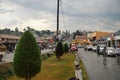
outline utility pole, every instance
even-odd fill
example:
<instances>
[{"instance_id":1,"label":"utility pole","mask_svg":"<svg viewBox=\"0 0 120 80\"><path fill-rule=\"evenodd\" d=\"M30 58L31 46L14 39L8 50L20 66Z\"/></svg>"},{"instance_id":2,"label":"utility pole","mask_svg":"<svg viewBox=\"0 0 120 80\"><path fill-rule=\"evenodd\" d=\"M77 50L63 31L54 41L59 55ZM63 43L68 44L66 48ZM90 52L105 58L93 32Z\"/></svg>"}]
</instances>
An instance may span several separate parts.
<instances>
[{"instance_id":1,"label":"utility pole","mask_svg":"<svg viewBox=\"0 0 120 80\"><path fill-rule=\"evenodd\" d=\"M57 37L58 39L59 29L59 1L61 0L57 0Z\"/></svg>"}]
</instances>

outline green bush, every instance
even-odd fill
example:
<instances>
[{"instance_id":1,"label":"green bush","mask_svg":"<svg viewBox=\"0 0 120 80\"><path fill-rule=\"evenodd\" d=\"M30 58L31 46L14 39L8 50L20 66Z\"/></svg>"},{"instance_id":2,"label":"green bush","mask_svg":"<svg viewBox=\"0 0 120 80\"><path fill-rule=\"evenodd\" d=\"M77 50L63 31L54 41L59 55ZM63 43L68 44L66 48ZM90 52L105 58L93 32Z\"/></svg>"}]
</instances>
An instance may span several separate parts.
<instances>
[{"instance_id":1,"label":"green bush","mask_svg":"<svg viewBox=\"0 0 120 80\"><path fill-rule=\"evenodd\" d=\"M67 53L68 51L68 44L66 42L63 46L64 52Z\"/></svg>"}]
</instances>

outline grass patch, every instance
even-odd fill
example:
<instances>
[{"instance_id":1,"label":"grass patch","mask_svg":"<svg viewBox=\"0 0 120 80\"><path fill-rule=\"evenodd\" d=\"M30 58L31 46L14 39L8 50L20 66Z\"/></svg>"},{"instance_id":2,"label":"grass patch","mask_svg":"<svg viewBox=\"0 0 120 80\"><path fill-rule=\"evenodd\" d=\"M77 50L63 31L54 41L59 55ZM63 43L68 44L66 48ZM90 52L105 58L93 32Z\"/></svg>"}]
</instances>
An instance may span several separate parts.
<instances>
[{"instance_id":1,"label":"grass patch","mask_svg":"<svg viewBox=\"0 0 120 80\"><path fill-rule=\"evenodd\" d=\"M34 80L67 80L71 77L74 77L75 76L74 67L74 62L75 56L72 54L66 54L62 56L60 61L55 58L57 57L53 56L43 61L42 62L42 67L41 72L36 75L37 76L31 79ZM9 80L25 80L17 77L17 76L13 76L8 79Z\"/></svg>"},{"instance_id":2,"label":"grass patch","mask_svg":"<svg viewBox=\"0 0 120 80\"><path fill-rule=\"evenodd\" d=\"M5 63L1 65L0 66L0 80L5 80L9 77L13 75L13 72L12 63Z\"/></svg>"},{"instance_id":3,"label":"grass patch","mask_svg":"<svg viewBox=\"0 0 120 80\"><path fill-rule=\"evenodd\" d=\"M89 78L85 67L81 59L80 61L80 66L82 70L82 74L83 80L89 80Z\"/></svg>"}]
</instances>

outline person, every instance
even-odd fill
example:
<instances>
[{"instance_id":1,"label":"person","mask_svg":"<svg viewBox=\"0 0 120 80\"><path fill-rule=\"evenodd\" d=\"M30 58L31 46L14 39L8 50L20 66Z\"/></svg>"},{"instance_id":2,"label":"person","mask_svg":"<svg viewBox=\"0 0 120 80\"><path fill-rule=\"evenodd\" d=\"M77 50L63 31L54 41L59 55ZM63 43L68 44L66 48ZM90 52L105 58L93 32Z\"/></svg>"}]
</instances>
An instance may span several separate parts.
<instances>
[{"instance_id":1,"label":"person","mask_svg":"<svg viewBox=\"0 0 120 80\"><path fill-rule=\"evenodd\" d=\"M120 46L117 46L117 48L115 50L116 55L117 59L117 62L120 62Z\"/></svg>"},{"instance_id":2,"label":"person","mask_svg":"<svg viewBox=\"0 0 120 80\"><path fill-rule=\"evenodd\" d=\"M106 50L106 46L104 46L103 52L103 56L104 60L106 60L107 54Z\"/></svg>"},{"instance_id":3,"label":"person","mask_svg":"<svg viewBox=\"0 0 120 80\"><path fill-rule=\"evenodd\" d=\"M98 44L97 49L97 54L101 54L99 53L100 51L100 46Z\"/></svg>"}]
</instances>

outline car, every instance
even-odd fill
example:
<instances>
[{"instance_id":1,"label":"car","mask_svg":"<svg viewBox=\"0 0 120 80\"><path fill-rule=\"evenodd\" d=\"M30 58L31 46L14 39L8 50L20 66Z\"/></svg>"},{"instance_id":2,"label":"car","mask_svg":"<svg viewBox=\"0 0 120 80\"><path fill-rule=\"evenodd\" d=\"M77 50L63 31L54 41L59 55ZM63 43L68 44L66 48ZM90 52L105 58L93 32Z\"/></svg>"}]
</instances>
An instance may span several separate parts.
<instances>
[{"instance_id":1,"label":"car","mask_svg":"<svg viewBox=\"0 0 120 80\"><path fill-rule=\"evenodd\" d=\"M100 49L99 53L102 54L104 53L104 47L107 45L100 45Z\"/></svg>"},{"instance_id":2,"label":"car","mask_svg":"<svg viewBox=\"0 0 120 80\"><path fill-rule=\"evenodd\" d=\"M86 48L87 51L92 51L93 46L91 45L87 45Z\"/></svg>"},{"instance_id":3,"label":"car","mask_svg":"<svg viewBox=\"0 0 120 80\"><path fill-rule=\"evenodd\" d=\"M115 52L115 48L113 47L108 47L106 48L107 56L116 56Z\"/></svg>"},{"instance_id":4,"label":"car","mask_svg":"<svg viewBox=\"0 0 120 80\"><path fill-rule=\"evenodd\" d=\"M79 43L78 48L82 48L82 44L81 46Z\"/></svg>"},{"instance_id":5,"label":"car","mask_svg":"<svg viewBox=\"0 0 120 80\"><path fill-rule=\"evenodd\" d=\"M70 51L72 52L77 51L78 51L78 50L77 46L73 44L74 45L71 45Z\"/></svg>"},{"instance_id":6,"label":"car","mask_svg":"<svg viewBox=\"0 0 120 80\"><path fill-rule=\"evenodd\" d=\"M97 46L93 46L92 49L94 52L97 52Z\"/></svg>"},{"instance_id":7,"label":"car","mask_svg":"<svg viewBox=\"0 0 120 80\"><path fill-rule=\"evenodd\" d=\"M48 46L49 49L53 49L53 46L51 45Z\"/></svg>"}]
</instances>

